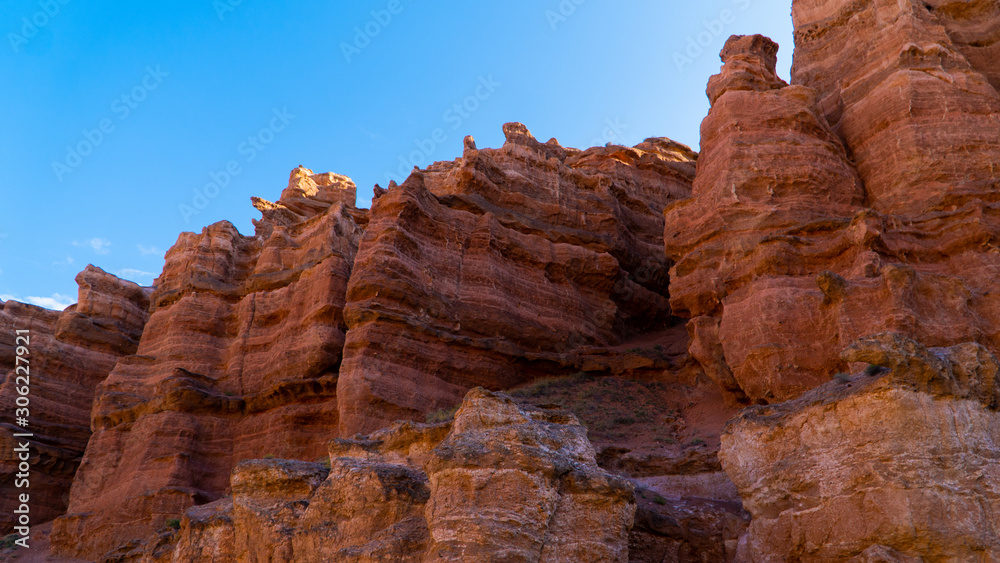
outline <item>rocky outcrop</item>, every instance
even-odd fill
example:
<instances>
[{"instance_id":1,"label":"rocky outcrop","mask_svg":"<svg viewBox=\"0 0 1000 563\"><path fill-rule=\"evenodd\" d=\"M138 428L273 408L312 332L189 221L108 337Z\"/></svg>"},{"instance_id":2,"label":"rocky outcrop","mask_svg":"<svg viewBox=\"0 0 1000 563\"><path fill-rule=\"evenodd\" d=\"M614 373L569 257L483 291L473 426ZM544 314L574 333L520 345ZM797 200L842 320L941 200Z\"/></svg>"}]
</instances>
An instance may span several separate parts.
<instances>
[{"instance_id":1,"label":"rocky outcrop","mask_svg":"<svg viewBox=\"0 0 1000 563\"><path fill-rule=\"evenodd\" d=\"M928 177L909 175L927 163L907 164L890 173L894 156L872 157L873 172L866 169L864 150L847 122L851 108L838 115L831 107L847 107L848 92L861 104L869 104L883 92L897 103L898 89L867 78L838 79L867 68L871 72L901 38L919 41L933 31L940 45L949 39L924 6L914 13L906 2L882 8L861 2L835 8L830 2L818 7L806 0L796 2L797 44L795 83L786 87L773 74L776 45L761 36L731 38L723 52L723 72L710 80L708 94L714 105L702 126L702 148L692 198L667 207L665 241L668 256L676 260L669 293L675 314L689 318L690 353L734 403L776 402L793 398L848 367L837 354L853 340L891 329L931 346L946 346L972 340L1000 352L995 296L989 284L1000 264L996 241L999 225L992 170L994 141L976 136L1000 134L1000 105L953 106L962 115L955 119L938 116L957 132L934 137L936 143L956 143L979 160L964 166L926 142L919 148L943 162L927 164ZM901 127L900 139L934 121L924 122L958 95L913 83L919 96L939 96L919 113L885 127ZM929 73L897 69L900 59L891 59L892 74L923 82ZM960 76L977 78L986 100L993 88L972 69L964 69ZM896 133L873 144L880 150L896 150ZM857 122L869 128L879 120L869 114ZM859 22L869 22L878 32L865 36ZM889 175L898 188L887 187L877 174ZM950 171L959 165L967 188ZM885 29L879 17L895 23ZM858 158L858 176L851 158ZM948 195L954 187L962 197Z\"/></svg>"},{"instance_id":2,"label":"rocky outcrop","mask_svg":"<svg viewBox=\"0 0 1000 563\"><path fill-rule=\"evenodd\" d=\"M1000 96L988 77L997 77L997 22L1000 15L996 2L926 2L915 0L868 0L848 3L796 0L793 5L796 47L793 82L815 88L820 93L821 105L828 119L845 139L870 196L870 206L883 213L920 214L926 211L962 206L972 199L994 200L1000 173Z\"/></svg>"},{"instance_id":3,"label":"rocky outcrop","mask_svg":"<svg viewBox=\"0 0 1000 563\"><path fill-rule=\"evenodd\" d=\"M506 142L501 149L477 149L469 138L462 158L415 171L405 183L377 196L349 286L345 317L349 328L338 390L342 434L373 430L395 419L422 417L425 412L456 405L467 389L479 385L500 390L545 375L577 372L586 363L580 352L617 344L640 331L665 329L672 321L667 292L669 262L661 258L663 209L670 201L688 196L695 156L688 148L664 139L650 139L633 148L612 146L581 151L536 141L522 124L505 125Z\"/></svg>"},{"instance_id":4,"label":"rocky outcrop","mask_svg":"<svg viewBox=\"0 0 1000 563\"><path fill-rule=\"evenodd\" d=\"M290 182L277 203L254 198L254 204L263 214L252 237L243 236L228 222L211 225L200 234L184 233L166 255L166 263L152 296L151 315L135 354L122 359L98 389L92 415L93 434L74 482L67 515L58 520L51 538L57 552L96 559L131 542L139 542L191 506L222 498L229 487L228 475L238 460L273 455L314 459L325 454L324 441L337 429L337 376L346 327L342 316L347 282L366 215L355 207L355 186L347 177L314 173L301 167L292 172Z\"/></svg>"},{"instance_id":5,"label":"rocky outcrop","mask_svg":"<svg viewBox=\"0 0 1000 563\"><path fill-rule=\"evenodd\" d=\"M930 0L925 3L925 7L936 16L938 23L942 25L955 46L969 62L971 66L986 77L996 90L1000 91L1000 4L986 0L962 1L946 0Z\"/></svg>"},{"instance_id":6,"label":"rocky outcrop","mask_svg":"<svg viewBox=\"0 0 1000 563\"><path fill-rule=\"evenodd\" d=\"M846 375L787 403L749 408L731 422L722 439L721 463L738 487L753 520L740 545L740 559L748 562L815 561L991 561L1000 558L1000 478L995 461L1000 452L1000 366L991 352L974 342L930 350L898 334L884 333L858 341L844 352L844 361L876 363L886 368Z\"/></svg>"},{"instance_id":7,"label":"rocky outcrop","mask_svg":"<svg viewBox=\"0 0 1000 563\"><path fill-rule=\"evenodd\" d=\"M14 301L0 302L0 369L4 376L0 394L0 411L6 413L4 423L0 425L0 511L9 515L18 507L17 494L30 492L31 521L39 524L65 512L71 483L90 436L90 409L96 387L106 377L121 356L134 353L148 315L149 298L148 289L120 279L93 266L89 266L75 278L79 286L78 302L60 313ZM14 450L25 442L29 442L30 488L16 488L19 454ZM27 386L27 423L24 427L14 426L19 390ZM16 363L17 347L26 344L28 364ZM16 330L30 330L27 341L15 342ZM9 533L12 529L11 518L4 518L0 533ZM30 438L14 438L15 433L30 433Z\"/></svg>"},{"instance_id":8,"label":"rocky outcrop","mask_svg":"<svg viewBox=\"0 0 1000 563\"><path fill-rule=\"evenodd\" d=\"M507 123L503 148L480 149L467 137L461 158L415 170L403 184L376 188L371 212L355 208L355 185L345 177L296 169L278 201L252 200L263 216L250 237L224 222L179 237L151 294L90 269L82 275L80 305L59 315L16 304L0 304L0 324L32 324L49 370L63 375L74 361L88 364L84 378L44 382L39 401L75 401L42 439L43 494L52 495L92 428L65 515L55 522L50 540L60 554L115 561L427 561L893 561L998 559L998 480L1000 300L994 281L1000 269L1000 79L997 2L985 0L793 0L797 51L790 85L775 74L777 44L761 35L731 37L722 52L723 68L709 81L700 155L665 138L580 150L536 140L523 124ZM13 398L9 374L0 401ZM721 437L723 422L744 406Z\"/></svg>"},{"instance_id":9,"label":"rocky outcrop","mask_svg":"<svg viewBox=\"0 0 1000 563\"><path fill-rule=\"evenodd\" d=\"M665 238L667 255L678 262L671 273L670 298L675 312L690 320L691 354L734 401L742 402L788 398L828 379L829 354L816 353L838 336L815 276L830 268L848 269L864 250L853 235L865 222L854 215L865 194L840 142L817 109L813 89L785 85L775 74L777 44L759 35L731 37L722 53L724 68L709 81L708 94L714 105L702 125L702 147L692 197L667 207ZM803 343L801 334L814 335Z\"/></svg>"},{"instance_id":10,"label":"rocky outcrop","mask_svg":"<svg viewBox=\"0 0 1000 563\"><path fill-rule=\"evenodd\" d=\"M584 429L569 412L517 406L509 397L477 388L468 393L453 422L434 425L402 423L369 436L330 442L330 465L279 460L256 460L240 462L232 474L232 498L189 510L182 523L172 561L202 561L206 555L222 560L245 561L441 561L628 561L628 537L635 510L631 485L599 468Z\"/></svg>"}]
</instances>

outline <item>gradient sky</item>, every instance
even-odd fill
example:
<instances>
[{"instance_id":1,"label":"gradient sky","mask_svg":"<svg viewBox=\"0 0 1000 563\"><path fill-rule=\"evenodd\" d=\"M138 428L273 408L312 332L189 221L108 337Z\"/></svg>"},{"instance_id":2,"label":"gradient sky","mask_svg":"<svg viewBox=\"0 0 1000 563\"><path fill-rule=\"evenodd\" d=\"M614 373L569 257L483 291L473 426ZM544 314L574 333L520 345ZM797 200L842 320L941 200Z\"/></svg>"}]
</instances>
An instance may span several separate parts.
<instances>
[{"instance_id":1,"label":"gradient sky","mask_svg":"<svg viewBox=\"0 0 1000 563\"><path fill-rule=\"evenodd\" d=\"M720 69L719 51L730 34L764 33L780 43L779 74L787 80L793 42L789 0L706 0L692 4L651 0L513 0L489 2L210 0L159 2L60 0L5 0L0 29L5 35L0 51L0 113L6 134L0 135L0 190L4 206L0 223L0 299L16 299L60 309L76 301L75 275L89 263L148 286L163 266L163 255L180 234L226 219L245 234L253 234L251 195L276 200L296 165L348 175L359 185L359 207L369 207L373 184L402 179L399 171L461 156L463 136L472 134L481 148L501 146L503 122L522 121L542 142L554 136L564 145L582 148L612 141L632 146L649 136L667 136L698 149L698 128L708 109L704 85Z\"/></svg>"}]
</instances>

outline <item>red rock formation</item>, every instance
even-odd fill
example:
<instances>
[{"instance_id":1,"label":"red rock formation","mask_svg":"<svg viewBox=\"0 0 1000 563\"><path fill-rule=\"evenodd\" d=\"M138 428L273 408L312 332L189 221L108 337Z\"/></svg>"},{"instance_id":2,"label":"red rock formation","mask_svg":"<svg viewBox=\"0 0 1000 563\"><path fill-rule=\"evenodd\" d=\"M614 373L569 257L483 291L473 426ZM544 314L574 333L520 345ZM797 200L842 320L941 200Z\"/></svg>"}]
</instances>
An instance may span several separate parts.
<instances>
[{"instance_id":1,"label":"red rock formation","mask_svg":"<svg viewBox=\"0 0 1000 563\"><path fill-rule=\"evenodd\" d=\"M993 201L1000 174L1000 95L986 77L997 78L998 63L996 57L1000 11L995 2L939 2L876 0L842 3L813 0L796 0L793 5L796 45L793 82L818 89L822 106L830 122L846 140L870 196L870 206L882 212L916 214L935 209L945 210L977 198ZM974 66L962 53L967 52L980 67ZM978 20L974 26L966 25L969 19ZM949 26L958 43L948 35Z\"/></svg>"},{"instance_id":2,"label":"red rock formation","mask_svg":"<svg viewBox=\"0 0 1000 563\"><path fill-rule=\"evenodd\" d=\"M851 241L852 216L863 199L863 189L840 143L816 108L814 91L800 86L786 86L774 73L777 45L763 36L733 36L721 54L725 65L721 73L710 80L708 91L713 107L702 125L702 148L691 198L667 207L665 237L667 255L678 262L671 273L671 302L677 314L693 318L688 328L692 338L691 352L709 375L736 401L784 398L800 393L828 378L829 354L817 353L836 336L814 276L841 263L848 268L861 250ZM803 343L801 334L814 336Z\"/></svg>"},{"instance_id":3,"label":"red rock formation","mask_svg":"<svg viewBox=\"0 0 1000 563\"><path fill-rule=\"evenodd\" d=\"M958 1L952 0L928 0L925 5L937 18L938 22L943 25L950 39L972 66L986 77L996 89L1000 92L1000 5L989 0Z\"/></svg>"},{"instance_id":4,"label":"red rock formation","mask_svg":"<svg viewBox=\"0 0 1000 563\"><path fill-rule=\"evenodd\" d=\"M707 84L711 110L702 124L702 155L664 139L578 151L535 140L522 124L507 124L503 148L481 150L467 137L462 158L415 171L402 186L376 187L371 214L354 208L355 186L343 177L297 169L277 203L253 199L263 216L251 238L224 222L182 237L168 255L137 350L132 350L144 315L123 314L99 277L87 282L87 314L20 312L58 342L122 358L96 392L89 445L73 486L68 515L56 521L51 541L62 553L117 560L444 560L637 561L934 560L997 556L995 443L1000 340L1000 197L1000 107L996 1L794 0L797 55L791 86L775 75L777 45L762 36L733 36L722 51L723 69ZM636 401L617 430L656 424L663 433L638 438L593 427L597 452L575 417L545 401L544 386L521 388L538 406L525 408L489 391L583 370L574 380L594 391L594 373L630 375L670 386L648 389L663 405ZM465 396L453 424L406 423L329 444L330 464L249 459L266 455L312 459L327 451L326 440L455 406ZM722 420L749 403L765 403L742 412L719 441ZM892 368L855 375L867 362ZM187 511L179 533L164 525ZM739 493L753 521L736 504Z\"/></svg>"},{"instance_id":5,"label":"red rock formation","mask_svg":"<svg viewBox=\"0 0 1000 563\"><path fill-rule=\"evenodd\" d=\"M37 524L51 520L65 511L71 483L90 436L90 408L96 387L107 375L121 356L134 353L147 315L149 300L148 291L130 282L124 281L93 266L89 266L75 278L79 286L78 302L60 313L13 301L0 302L0 368L5 377L0 392L0 411L7 414L0 428L0 512L9 516L17 506L17 494L30 493L31 522ZM18 382L15 361L16 353L15 330L31 330L28 345L28 426L14 427L16 389L24 386L25 381ZM30 432L30 487L26 490L15 487L18 457L13 450L25 439L14 438L12 434ZM12 531L11 519L4 517L0 534Z\"/></svg>"},{"instance_id":6,"label":"red rock formation","mask_svg":"<svg viewBox=\"0 0 1000 563\"><path fill-rule=\"evenodd\" d=\"M241 459L269 454L312 459L325 453L324 442L337 427L336 385L345 328L342 313L347 282L366 215L354 207L355 186L348 178L298 169L292 172L290 183L277 204L255 198L254 204L263 214L254 237L241 236L229 222L214 224L200 234L184 233L168 254L152 300L152 313L135 355L124 357L98 389L92 416L94 432L73 487L67 516L58 520L52 535L53 546L61 553L96 558L131 541L143 540L169 517L180 515L186 508L222 497L227 488L230 469Z\"/></svg>"},{"instance_id":7,"label":"red rock formation","mask_svg":"<svg viewBox=\"0 0 1000 563\"><path fill-rule=\"evenodd\" d=\"M991 561L1000 558L1000 535L995 527L1000 509L1000 474L994 461L1000 452L995 436L1000 435L1000 365L992 354L974 342L931 350L891 332L857 342L845 354L846 361L874 363L890 368L877 375L858 373L828 383L798 399L780 405L748 408L733 421L723 436L722 463L739 488L753 520L740 545L740 560L750 563L790 561Z\"/></svg>"},{"instance_id":8,"label":"red rock formation","mask_svg":"<svg viewBox=\"0 0 1000 563\"><path fill-rule=\"evenodd\" d=\"M330 445L330 465L278 460L256 460L239 463L232 476L233 497L187 511L171 561L202 561L208 554L218 560L319 561L470 561L507 560L547 562L568 561L628 561L627 533L635 511L630 484L598 468L584 429L569 412L518 407L507 396L476 389L468 394L453 423L430 425L399 424L368 437L333 441Z\"/></svg>"},{"instance_id":9,"label":"red rock formation","mask_svg":"<svg viewBox=\"0 0 1000 563\"><path fill-rule=\"evenodd\" d=\"M687 196L694 156L687 148L663 139L650 139L634 148L610 147L579 151L536 141L522 124L507 124L504 148L479 150L469 141L462 159L433 165L376 199L349 286L345 315L349 329L338 391L342 434L370 431L398 418L421 418L424 413L456 404L468 388L480 385L499 390L545 375L581 369L584 362L576 352L587 346L608 347L641 330L664 329L671 321L666 289L668 263L660 258L663 207L670 201Z\"/></svg>"},{"instance_id":10,"label":"red rock formation","mask_svg":"<svg viewBox=\"0 0 1000 563\"><path fill-rule=\"evenodd\" d=\"M932 346L943 346L974 339L994 351L1000 350L995 300L990 283L1000 265L994 242L998 228L994 191L967 187L992 177L987 156L962 170L970 182L957 200L934 187L938 180L959 186L948 166L926 168L942 175L934 181L900 172L891 176L894 183L906 177L906 190L893 192L859 165L869 191L864 193L842 146L815 105L816 91L802 86L780 86L773 76L773 45L761 39L732 37L723 53L724 71L709 82L709 96L716 101L702 126L703 146L692 198L668 207L665 240L668 255L676 260L670 291L675 313L692 318L690 353L733 400L774 402L793 398L848 367L837 356L854 339L892 329ZM799 49L796 53L797 76L820 88L839 88L838 72L861 72L844 57L840 43L861 42L883 58L886 44L896 44L906 32L915 41L937 29L925 21L927 11L862 10L854 3L836 18L805 1L796 4ZM964 106L960 130L971 145L987 152L995 144L975 142L1000 115L987 104L982 115ZM855 96L861 105L892 89L868 80L871 93L850 81L851 89L818 92L823 105L830 107L831 96ZM890 17L899 32L881 31L871 40L843 22L877 17ZM835 122L844 134L849 152L859 155L858 141L843 120ZM907 120L892 125L913 132L932 122ZM941 104L928 104L917 117L929 119ZM935 208L921 198L937 192ZM873 144L883 150L894 144L884 139ZM896 69L896 74L911 77L917 71ZM944 100L953 95L930 90ZM890 191L900 204L887 203ZM976 127L962 119L980 119ZM820 23L802 25L807 18ZM967 68L961 76L977 74Z\"/></svg>"}]
</instances>

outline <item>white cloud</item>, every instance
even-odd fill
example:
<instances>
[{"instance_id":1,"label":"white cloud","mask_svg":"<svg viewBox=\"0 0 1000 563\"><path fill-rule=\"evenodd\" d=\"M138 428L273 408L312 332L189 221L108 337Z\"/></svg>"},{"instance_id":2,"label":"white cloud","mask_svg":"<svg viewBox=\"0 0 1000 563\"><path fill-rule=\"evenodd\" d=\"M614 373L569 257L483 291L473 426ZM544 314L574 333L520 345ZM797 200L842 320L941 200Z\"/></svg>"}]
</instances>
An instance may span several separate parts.
<instances>
[{"instance_id":1,"label":"white cloud","mask_svg":"<svg viewBox=\"0 0 1000 563\"><path fill-rule=\"evenodd\" d=\"M52 263L52 266L56 266L71 265L75 262L74 260L71 256L67 255L66 259L63 261L57 261Z\"/></svg>"},{"instance_id":2,"label":"white cloud","mask_svg":"<svg viewBox=\"0 0 1000 563\"><path fill-rule=\"evenodd\" d=\"M72 244L76 246L84 247L88 246L92 248L95 253L101 255L106 255L110 253L111 242L102 238L93 238L83 242L74 241Z\"/></svg>"},{"instance_id":3,"label":"white cloud","mask_svg":"<svg viewBox=\"0 0 1000 563\"><path fill-rule=\"evenodd\" d=\"M130 279L134 281L138 279L147 279L151 280L156 277L156 274L135 269L126 268L117 271L116 275L122 278Z\"/></svg>"},{"instance_id":4,"label":"white cloud","mask_svg":"<svg viewBox=\"0 0 1000 563\"><path fill-rule=\"evenodd\" d=\"M6 294L0 295L0 300L7 301L13 300L46 308L60 311L75 303L76 299L59 293L55 293L50 297L45 297L31 296L24 298L20 298L14 295Z\"/></svg>"},{"instance_id":5,"label":"white cloud","mask_svg":"<svg viewBox=\"0 0 1000 563\"><path fill-rule=\"evenodd\" d=\"M161 250L154 246L150 247L146 247L138 243L137 247L141 254L145 256L148 255L158 255L162 256L164 254Z\"/></svg>"}]
</instances>

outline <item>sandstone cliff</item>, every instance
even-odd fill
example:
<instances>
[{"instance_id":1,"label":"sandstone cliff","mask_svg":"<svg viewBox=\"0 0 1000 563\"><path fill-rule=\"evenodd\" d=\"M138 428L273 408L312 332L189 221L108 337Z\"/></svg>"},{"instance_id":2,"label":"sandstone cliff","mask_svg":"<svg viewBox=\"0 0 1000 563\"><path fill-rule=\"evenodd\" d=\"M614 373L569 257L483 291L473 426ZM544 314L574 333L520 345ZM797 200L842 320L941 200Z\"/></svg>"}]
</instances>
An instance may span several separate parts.
<instances>
[{"instance_id":1,"label":"sandstone cliff","mask_svg":"<svg viewBox=\"0 0 1000 563\"><path fill-rule=\"evenodd\" d=\"M135 353L122 359L97 389L92 416L93 434L73 485L67 515L58 520L52 534L53 545L61 552L95 559L131 541L141 541L188 507L218 499L229 489L228 474L239 459L276 455L313 459L325 453L324 443L337 428L336 388L345 328L342 312L346 287L366 213L355 208L355 188L348 178L297 168L277 203L258 199L253 202L263 215L254 237L242 236L229 222L212 225L199 234L185 233L169 252L151 299L149 320Z\"/></svg>"},{"instance_id":2,"label":"sandstone cliff","mask_svg":"<svg viewBox=\"0 0 1000 563\"><path fill-rule=\"evenodd\" d=\"M80 275L80 304L60 314L14 303L0 304L0 326L31 324L51 378L38 395L66 419L46 422L41 450L45 494L54 499L72 478L68 507L54 500L52 542L57 553L105 561L424 561L1000 561L997 456L1000 355L1000 191L1000 7L990 0L793 0L796 47L791 85L775 73L777 44L762 36L733 36L722 49L722 71L709 80L700 154L664 138L579 150L536 140L523 124L507 123L503 147L483 150L467 137L461 158L415 170L403 184L376 188L371 211L355 208L356 187L345 177L297 168L278 201L252 200L263 216L250 237L224 222L180 237L152 291L137 288L92 268ZM0 347L2 365L12 364L12 350ZM9 374L0 401L13 400Z\"/></svg>"},{"instance_id":3,"label":"sandstone cliff","mask_svg":"<svg viewBox=\"0 0 1000 563\"><path fill-rule=\"evenodd\" d=\"M4 336L0 349L0 367L5 377L0 392L0 407L6 416L0 427L0 511L9 516L17 506L17 494L26 491L15 487L18 457L14 450L22 441L12 437L13 433L30 433L30 505L32 522L40 523L65 513L71 484L90 437L90 409L96 388L106 377L120 357L134 353L147 318L148 290L89 265L76 279L79 286L78 302L60 313L13 301L0 302L0 331ZM16 389L25 386L15 378L25 372L16 373L14 330L30 330L27 350L29 415L25 427L14 426ZM12 529L11 521L5 517L0 532L9 533Z\"/></svg>"},{"instance_id":4,"label":"sandstone cliff","mask_svg":"<svg viewBox=\"0 0 1000 563\"><path fill-rule=\"evenodd\" d=\"M506 142L501 149L477 149L470 137L462 158L414 172L407 181L376 198L349 285L345 313L348 329L339 393L342 434L373 430L396 419L418 417L427 411L455 406L468 388L478 385L500 390L546 375L575 372L585 367L580 354L587 348L607 348L641 332L666 329L672 321L666 290L669 262L662 258L662 210L669 202L689 196L695 156L688 148L664 139L651 139L633 148L615 146L581 151L536 141L522 124L506 124Z\"/></svg>"},{"instance_id":5,"label":"sandstone cliff","mask_svg":"<svg viewBox=\"0 0 1000 563\"><path fill-rule=\"evenodd\" d=\"M1000 559L1000 469L996 464L1000 426L1000 365L992 354L978 344L966 343L947 348L929 349L896 334L886 333L858 341L845 352L845 360L877 363L889 367L876 374L857 373L826 384L789 403L749 408L733 421L723 436L722 463L734 480L754 520L740 546L740 559L748 562L825 561L992 561Z\"/></svg>"},{"instance_id":6,"label":"sandstone cliff","mask_svg":"<svg viewBox=\"0 0 1000 563\"><path fill-rule=\"evenodd\" d=\"M671 382L685 393L705 397L697 366L686 358L687 334L670 311L666 289L670 262L661 255L664 206L689 195L696 154L666 139L649 139L633 148L613 146L582 151L536 141L522 124L507 124L504 148L479 150L469 138L463 158L415 172L403 185L379 189L371 213L354 208L355 186L345 177L296 169L277 203L253 198L262 215L254 236L243 236L228 222L209 226L200 235L184 233L170 251L151 297L149 322L134 354L121 359L98 389L92 413L93 436L74 483L67 513L56 522L51 537L57 553L90 558L126 559L159 547L165 524L188 509L232 494L228 474L242 460L271 456L310 460L322 456L329 437L376 429L396 419L422 420L429 412L454 406L472 386L507 389L541 378L578 373L630 375ZM691 535L662 524L677 508L692 527L715 537L738 535L741 524L718 527L719 518L731 513L742 523L739 508L709 505L693 510L678 499L684 493L732 503L735 492L716 463L684 465L694 448L645 443L601 457L612 466L625 453L644 464L642 471L620 470L625 476L664 477L648 485L651 495L665 494L680 504L645 504L646 524L631 541L652 542L646 551L690 550ZM717 436L725 416L711 416L707 435ZM702 456L714 460L716 438ZM677 436L690 442L698 426Z\"/></svg>"},{"instance_id":7,"label":"sandstone cliff","mask_svg":"<svg viewBox=\"0 0 1000 563\"><path fill-rule=\"evenodd\" d=\"M278 460L246 460L232 472L232 496L188 510L171 544L145 550L146 561L407 561L628 561L628 534L635 509L630 483L599 468L585 429L568 411L519 407L510 397L478 388L469 392L452 422L429 424L400 423L369 436L332 440L325 464Z\"/></svg>"}]
</instances>

